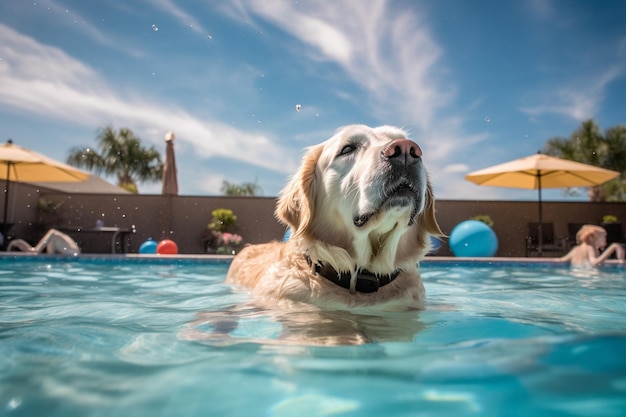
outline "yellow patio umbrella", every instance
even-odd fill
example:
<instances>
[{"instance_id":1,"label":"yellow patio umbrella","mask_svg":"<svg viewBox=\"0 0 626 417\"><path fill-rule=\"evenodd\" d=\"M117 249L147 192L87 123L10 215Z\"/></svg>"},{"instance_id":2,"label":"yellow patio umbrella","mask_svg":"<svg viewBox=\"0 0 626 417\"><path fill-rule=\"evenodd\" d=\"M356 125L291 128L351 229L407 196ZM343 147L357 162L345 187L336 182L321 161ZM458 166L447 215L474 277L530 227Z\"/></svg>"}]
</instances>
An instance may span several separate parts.
<instances>
[{"instance_id":1,"label":"yellow patio umbrella","mask_svg":"<svg viewBox=\"0 0 626 417\"><path fill-rule=\"evenodd\" d=\"M538 231L538 251L542 252L543 237L542 232L542 197L541 192L543 188L590 187L600 185L618 176L619 172L613 171L590 165L537 153L537 154L507 162L467 174L465 179L479 185L513 188L538 189L539 226Z\"/></svg>"},{"instance_id":2,"label":"yellow patio umbrella","mask_svg":"<svg viewBox=\"0 0 626 417\"><path fill-rule=\"evenodd\" d=\"M7 226L9 194L9 189L11 181L20 182L81 182L86 180L90 177L89 173L83 171L57 161L33 151L16 145L10 140L5 144L0 144L0 180L4 179L5 183L4 196L5 194L3 223L2 228L3 235L6 236Z\"/></svg>"}]
</instances>

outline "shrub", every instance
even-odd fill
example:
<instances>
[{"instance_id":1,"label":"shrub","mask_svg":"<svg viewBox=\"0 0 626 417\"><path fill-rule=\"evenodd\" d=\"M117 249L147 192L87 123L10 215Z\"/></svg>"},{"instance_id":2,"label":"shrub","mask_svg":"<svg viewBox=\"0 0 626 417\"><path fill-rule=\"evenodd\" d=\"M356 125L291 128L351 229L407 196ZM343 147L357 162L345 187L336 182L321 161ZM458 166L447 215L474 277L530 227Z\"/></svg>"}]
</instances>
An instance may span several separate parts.
<instances>
[{"instance_id":1,"label":"shrub","mask_svg":"<svg viewBox=\"0 0 626 417\"><path fill-rule=\"evenodd\" d=\"M484 223L493 229L494 223L490 216L488 215L477 215L470 218L470 220L473 220L480 221Z\"/></svg>"},{"instance_id":2,"label":"shrub","mask_svg":"<svg viewBox=\"0 0 626 417\"><path fill-rule=\"evenodd\" d=\"M235 228L237 220L237 216L233 214L233 210L220 208L212 211L212 217L211 221L208 226L211 230L218 232L222 232L231 231Z\"/></svg>"}]
</instances>

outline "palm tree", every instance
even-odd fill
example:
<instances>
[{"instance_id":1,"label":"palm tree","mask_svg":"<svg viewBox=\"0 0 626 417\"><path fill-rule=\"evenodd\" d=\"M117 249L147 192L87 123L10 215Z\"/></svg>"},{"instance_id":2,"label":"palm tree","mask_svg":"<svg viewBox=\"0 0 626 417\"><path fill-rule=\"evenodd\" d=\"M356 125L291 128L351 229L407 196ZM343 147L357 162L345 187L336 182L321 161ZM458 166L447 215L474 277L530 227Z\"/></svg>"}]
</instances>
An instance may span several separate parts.
<instances>
[{"instance_id":1,"label":"palm tree","mask_svg":"<svg viewBox=\"0 0 626 417\"><path fill-rule=\"evenodd\" d=\"M141 145L141 141L130 129L122 128L117 131L108 126L99 129L97 137L99 151L86 147L82 148L78 147L72 148L66 162L77 167L83 167L99 174L113 175L117 176L117 185L131 192L137 193L137 182L154 182L162 180L163 165L160 154L154 147L146 148Z\"/></svg>"},{"instance_id":2,"label":"palm tree","mask_svg":"<svg viewBox=\"0 0 626 417\"><path fill-rule=\"evenodd\" d=\"M220 191L225 195L230 196L255 196L262 191L261 190L260 186L255 183L249 183L235 184L224 180Z\"/></svg>"},{"instance_id":3,"label":"palm tree","mask_svg":"<svg viewBox=\"0 0 626 417\"><path fill-rule=\"evenodd\" d=\"M563 158L621 172L620 176L600 186L589 187L589 199L594 202L605 201L626 201L626 126L619 125L606 130L604 134L594 120L590 119L582 123L580 127L571 134L570 138L555 137L548 140L544 148L544 153Z\"/></svg>"},{"instance_id":4,"label":"palm tree","mask_svg":"<svg viewBox=\"0 0 626 417\"><path fill-rule=\"evenodd\" d=\"M606 162L605 167L621 172L622 174L615 180L605 184L605 190L607 197L607 201L626 201L626 126L622 125L618 125L606 130L605 137L608 147L607 152L608 156Z\"/></svg>"}]
</instances>

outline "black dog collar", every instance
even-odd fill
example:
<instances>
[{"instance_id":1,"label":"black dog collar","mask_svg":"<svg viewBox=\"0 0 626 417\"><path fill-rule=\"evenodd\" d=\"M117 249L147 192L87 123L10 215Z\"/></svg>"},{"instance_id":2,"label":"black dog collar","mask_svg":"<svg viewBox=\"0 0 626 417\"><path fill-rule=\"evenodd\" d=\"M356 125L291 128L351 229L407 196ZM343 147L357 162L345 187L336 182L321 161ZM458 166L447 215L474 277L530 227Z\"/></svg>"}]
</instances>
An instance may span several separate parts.
<instances>
[{"instance_id":1,"label":"black dog collar","mask_svg":"<svg viewBox=\"0 0 626 417\"><path fill-rule=\"evenodd\" d=\"M397 270L390 274L381 275L373 273L367 270L361 270L357 272L356 292L367 293L377 292L379 288L392 282L399 274L401 270ZM318 261L315 265L315 272L335 284L349 290L350 288L351 272L343 272L339 273L331 266ZM309 266L312 266L312 259L307 255L304 256Z\"/></svg>"}]
</instances>

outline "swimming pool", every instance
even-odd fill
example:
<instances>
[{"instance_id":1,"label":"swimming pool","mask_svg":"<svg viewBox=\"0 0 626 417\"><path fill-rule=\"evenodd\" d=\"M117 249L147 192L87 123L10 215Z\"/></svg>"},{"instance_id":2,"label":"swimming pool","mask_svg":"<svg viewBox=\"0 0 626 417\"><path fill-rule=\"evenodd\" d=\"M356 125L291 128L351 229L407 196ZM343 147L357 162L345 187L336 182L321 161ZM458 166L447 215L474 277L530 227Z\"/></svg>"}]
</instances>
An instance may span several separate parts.
<instances>
[{"instance_id":1,"label":"swimming pool","mask_svg":"<svg viewBox=\"0 0 626 417\"><path fill-rule=\"evenodd\" d=\"M426 311L377 316L306 312L284 318L264 309L242 307L249 299L223 283L229 261L141 259L69 259L38 257L0 258L0 414L11 416L430 416L623 416L626 409L626 274L622 265L584 272L540 263L531 265L448 262L426 262L422 269L429 302ZM314 343L342 335L325 333L326 326L369 342L361 345L319 346ZM292 342L310 340L311 344Z\"/></svg>"}]
</instances>

